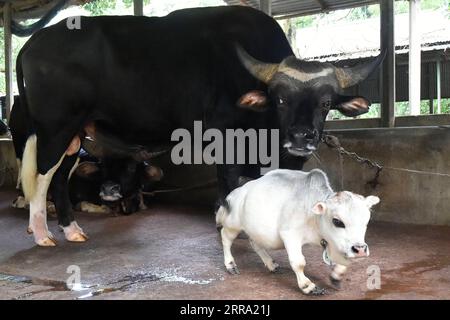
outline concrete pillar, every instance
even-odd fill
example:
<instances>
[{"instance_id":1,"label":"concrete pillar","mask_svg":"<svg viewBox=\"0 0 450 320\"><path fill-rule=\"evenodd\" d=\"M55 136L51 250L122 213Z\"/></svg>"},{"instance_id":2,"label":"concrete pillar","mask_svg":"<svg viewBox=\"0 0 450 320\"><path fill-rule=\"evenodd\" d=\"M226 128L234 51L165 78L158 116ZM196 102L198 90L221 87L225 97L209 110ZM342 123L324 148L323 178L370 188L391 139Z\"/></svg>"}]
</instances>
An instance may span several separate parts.
<instances>
[{"instance_id":1,"label":"concrete pillar","mask_svg":"<svg viewBox=\"0 0 450 320\"><path fill-rule=\"evenodd\" d=\"M436 113L439 114L441 113L441 62L439 59L436 63L436 80L437 98L437 108Z\"/></svg>"},{"instance_id":2,"label":"concrete pillar","mask_svg":"<svg viewBox=\"0 0 450 320\"><path fill-rule=\"evenodd\" d=\"M133 0L134 11L134 15L137 16L143 16L143 0Z\"/></svg>"},{"instance_id":3,"label":"concrete pillar","mask_svg":"<svg viewBox=\"0 0 450 320\"><path fill-rule=\"evenodd\" d=\"M6 117L9 121L10 112L13 102L13 70L12 47L11 19L11 4L7 2L4 4L3 9L4 35L4 48L5 66L6 100Z\"/></svg>"},{"instance_id":4,"label":"concrete pillar","mask_svg":"<svg viewBox=\"0 0 450 320\"><path fill-rule=\"evenodd\" d=\"M381 51L386 50L387 53L381 67L381 111L381 125L384 127L395 127L395 52L394 29L394 0L380 0L380 47Z\"/></svg>"},{"instance_id":5,"label":"concrete pillar","mask_svg":"<svg viewBox=\"0 0 450 320\"><path fill-rule=\"evenodd\" d=\"M272 14L272 0L260 0L260 10L267 14L267 15L271 16Z\"/></svg>"},{"instance_id":6,"label":"concrete pillar","mask_svg":"<svg viewBox=\"0 0 450 320\"><path fill-rule=\"evenodd\" d=\"M411 113L411 115L420 115L420 104L421 82L421 36L419 23L420 21L420 0L410 0L409 3L409 102Z\"/></svg>"}]
</instances>

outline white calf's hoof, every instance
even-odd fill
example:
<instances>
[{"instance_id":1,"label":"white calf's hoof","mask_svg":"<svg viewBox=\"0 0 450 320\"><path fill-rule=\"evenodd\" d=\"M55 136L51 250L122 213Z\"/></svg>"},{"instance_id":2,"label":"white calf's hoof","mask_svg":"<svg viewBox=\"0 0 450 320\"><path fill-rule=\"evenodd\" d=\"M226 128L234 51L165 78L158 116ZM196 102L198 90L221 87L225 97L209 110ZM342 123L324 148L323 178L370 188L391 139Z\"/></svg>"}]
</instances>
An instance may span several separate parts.
<instances>
[{"instance_id":1,"label":"white calf's hoof","mask_svg":"<svg viewBox=\"0 0 450 320\"><path fill-rule=\"evenodd\" d=\"M88 240L88 237L78 225L74 220L69 226L65 227L63 227L64 234L66 239L71 242L84 242Z\"/></svg>"},{"instance_id":2,"label":"white calf's hoof","mask_svg":"<svg viewBox=\"0 0 450 320\"><path fill-rule=\"evenodd\" d=\"M272 262L272 264L267 266L270 271L270 272L274 273L278 273L280 272L280 268L279 264L275 263L277 262Z\"/></svg>"},{"instance_id":3,"label":"white calf's hoof","mask_svg":"<svg viewBox=\"0 0 450 320\"><path fill-rule=\"evenodd\" d=\"M226 265L226 267L227 271L232 275L239 275L240 273L240 272L237 266L234 261L231 262Z\"/></svg>"},{"instance_id":4,"label":"white calf's hoof","mask_svg":"<svg viewBox=\"0 0 450 320\"><path fill-rule=\"evenodd\" d=\"M301 289L304 294L306 295L317 296L324 295L326 290L319 287L318 287L313 283L311 283L305 287Z\"/></svg>"}]
</instances>

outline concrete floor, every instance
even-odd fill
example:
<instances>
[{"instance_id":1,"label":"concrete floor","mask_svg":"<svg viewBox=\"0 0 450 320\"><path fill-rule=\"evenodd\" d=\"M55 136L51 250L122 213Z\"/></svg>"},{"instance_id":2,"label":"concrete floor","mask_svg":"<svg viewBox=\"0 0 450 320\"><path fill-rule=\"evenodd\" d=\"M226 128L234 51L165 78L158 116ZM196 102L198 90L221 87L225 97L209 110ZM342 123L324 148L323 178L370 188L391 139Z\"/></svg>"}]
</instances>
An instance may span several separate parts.
<instances>
[{"instance_id":1,"label":"concrete floor","mask_svg":"<svg viewBox=\"0 0 450 320\"><path fill-rule=\"evenodd\" d=\"M222 264L222 252L212 213L209 209L158 204L147 211L128 216L78 214L78 222L90 236L90 240L84 244L67 243L53 218L49 222L49 227L59 241L56 248L37 248L26 231L28 215L26 211L9 208L15 195L13 191L0 190L0 299L217 299L450 299L450 227L430 227L381 223L371 223L368 229L367 241L371 249L371 257L352 266L346 276L341 289L337 290L328 281L329 268L321 261L321 249L314 247L306 247L306 276L327 289L327 295L320 297L307 297L301 294L297 286L295 276L289 267L285 250L272 253L282 268L280 274L270 274L245 240L236 240L233 252L242 275L232 276L227 274ZM80 267L82 288L75 291L68 290L64 282L71 275L67 273L68 267L74 265ZM380 266L381 274L381 290L367 290L367 268L372 265Z\"/></svg>"}]
</instances>

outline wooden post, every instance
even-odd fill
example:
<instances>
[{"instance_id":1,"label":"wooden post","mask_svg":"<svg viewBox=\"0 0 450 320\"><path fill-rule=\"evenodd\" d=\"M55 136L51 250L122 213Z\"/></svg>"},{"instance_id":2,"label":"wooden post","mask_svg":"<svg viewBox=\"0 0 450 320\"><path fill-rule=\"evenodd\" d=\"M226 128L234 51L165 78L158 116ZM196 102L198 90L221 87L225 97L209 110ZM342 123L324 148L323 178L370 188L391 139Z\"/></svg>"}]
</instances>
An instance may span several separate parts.
<instances>
[{"instance_id":1,"label":"wooden post","mask_svg":"<svg viewBox=\"0 0 450 320\"><path fill-rule=\"evenodd\" d=\"M8 2L6 2L3 7L3 13L4 35L4 46L5 66L6 100L6 117L9 121L10 112L13 102L13 70L12 47L11 19L11 4Z\"/></svg>"},{"instance_id":2,"label":"wooden post","mask_svg":"<svg viewBox=\"0 0 450 320\"><path fill-rule=\"evenodd\" d=\"M143 0L133 0L134 11L134 15L137 16L143 16Z\"/></svg>"},{"instance_id":3,"label":"wooden post","mask_svg":"<svg viewBox=\"0 0 450 320\"><path fill-rule=\"evenodd\" d=\"M267 15L271 16L272 14L272 0L260 0L260 10L267 14Z\"/></svg>"},{"instance_id":4,"label":"wooden post","mask_svg":"<svg viewBox=\"0 0 450 320\"><path fill-rule=\"evenodd\" d=\"M394 31L394 0L381 0L380 3L380 46L382 51L386 49L387 51L387 55L382 64L381 73L381 111L381 125L384 127L395 127L395 54Z\"/></svg>"},{"instance_id":5,"label":"wooden post","mask_svg":"<svg viewBox=\"0 0 450 320\"><path fill-rule=\"evenodd\" d=\"M409 102L411 113L411 115L420 115L421 86L421 37L419 25L420 13L420 0L409 0L409 71Z\"/></svg>"}]
</instances>

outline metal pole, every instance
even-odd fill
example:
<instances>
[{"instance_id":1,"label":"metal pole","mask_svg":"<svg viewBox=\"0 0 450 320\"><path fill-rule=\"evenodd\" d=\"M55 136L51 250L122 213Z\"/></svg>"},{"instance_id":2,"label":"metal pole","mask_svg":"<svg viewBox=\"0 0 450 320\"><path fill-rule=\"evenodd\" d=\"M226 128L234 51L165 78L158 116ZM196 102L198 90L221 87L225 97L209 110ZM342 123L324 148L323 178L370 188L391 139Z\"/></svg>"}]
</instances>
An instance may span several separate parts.
<instances>
[{"instance_id":1,"label":"metal pole","mask_svg":"<svg viewBox=\"0 0 450 320\"><path fill-rule=\"evenodd\" d=\"M409 3L409 70L409 102L411 115L420 115L421 75L421 37L419 25L420 17L420 0L410 0Z\"/></svg>"},{"instance_id":2,"label":"metal pole","mask_svg":"<svg viewBox=\"0 0 450 320\"><path fill-rule=\"evenodd\" d=\"M5 71L6 97L5 101L6 107L6 117L9 122L10 111L12 106L13 100L13 73L12 44L11 21L11 3L5 3L3 7L3 13L4 35L4 44L5 66Z\"/></svg>"},{"instance_id":3,"label":"metal pole","mask_svg":"<svg viewBox=\"0 0 450 320\"><path fill-rule=\"evenodd\" d=\"M143 0L133 0L134 11L134 15L137 16L143 16Z\"/></svg>"},{"instance_id":4,"label":"metal pole","mask_svg":"<svg viewBox=\"0 0 450 320\"><path fill-rule=\"evenodd\" d=\"M441 113L441 62L439 59L436 63L436 79L437 97L437 109L436 113L439 114Z\"/></svg>"},{"instance_id":5,"label":"metal pole","mask_svg":"<svg viewBox=\"0 0 450 320\"><path fill-rule=\"evenodd\" d=\"M272 0L260 0L260 10L267 14L267 15L271 16L272 14Z\"/></svg>"},{"instance_id":6,"label":"metal pole","mask_svg":"<svg viewBox=\"0 0 450 320\"><path fill-rule=\"evenodd\" d=\"M381 125L384 127L395 127L395 54L394 31L394 0L381 0L380 5L380 42L381 50L387 50L387 54L382 64L380 80L381 78Z\"/></svg>"}]
</instances>

